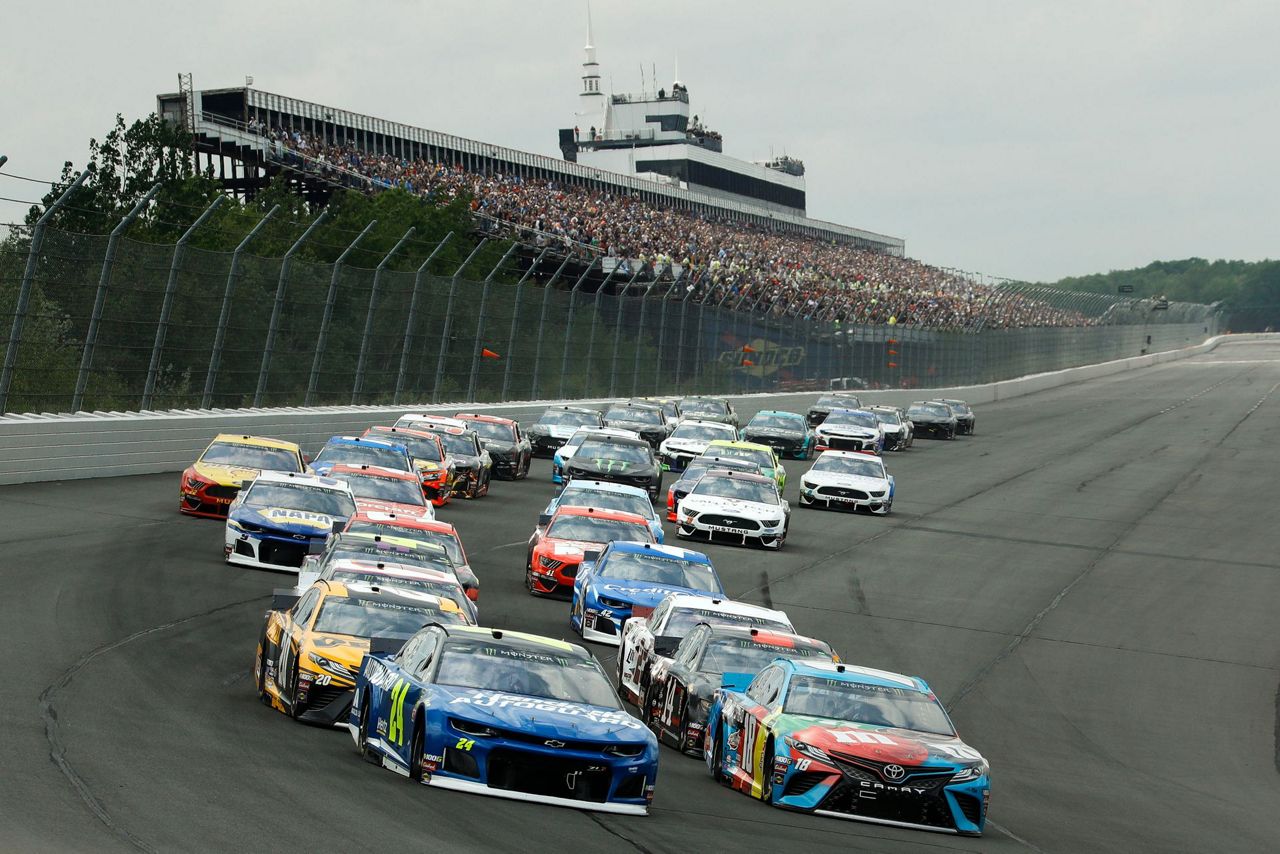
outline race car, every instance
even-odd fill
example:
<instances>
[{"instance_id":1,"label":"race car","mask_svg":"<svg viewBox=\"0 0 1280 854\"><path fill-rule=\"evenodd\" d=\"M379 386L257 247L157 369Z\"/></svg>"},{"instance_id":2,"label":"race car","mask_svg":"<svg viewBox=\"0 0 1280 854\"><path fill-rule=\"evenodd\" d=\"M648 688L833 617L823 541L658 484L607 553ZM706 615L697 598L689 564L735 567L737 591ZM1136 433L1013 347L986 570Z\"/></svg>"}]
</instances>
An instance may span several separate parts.
<instances>
[{"instance_id":1,"label":"race car","mask_svg":"<svg viewBox=\"0 0 1280 854\"><path fill-rule=\"evenodd\" d=\"M809 470L801 478L800 507L812 507L819 506L831 509L866 510L874 514L885 515L891 511L895 495L895 478L886 471L882 458L851 451L826 451L821 453Z\"/></svg>"},{"instance_id":2,"label":"race car","mask_svg":"<svg viewBox=\"0 0 1280 854\"><path fill-rule=\"evenodd\" d=\"M644 490L640 488L616 483L592 480L574 480L565 486L549 503L539 518L539 526L545 526L560 507L575 506L617 510L636 514L646 519L657 542L661 544L664 538L664 531L661 518Z\"/></svg>"},{"instance_id":3,"label":"race car","mask_svg":"<svg viewBox=\"0 0 1280 854\"><path fill-rule=\"evenodd\" d=\"M408 472L364 464L337 464L330 468L330 476L348 483L356 500L358 512L383 512L423 516L434 519L434 512L423 491L420 478L416 472Z\"/></svg>"},{"instance_id":4,"label":"race car","mask_svg":"<svg viewBox=\"0 0 1280 854\"><path fill-rule=\"evenodd\" d=\"M378 586L390 586L421 591L445 598L453 602L469 623L478 623L478 608L456 575L443 569L410 562L402 563L388 562L391 558L387 557L380 560L340 558L326 562L318 573L302 573L300 577L314 581L325 580L362 583ZM300 592L306 589L303 584L295 588Z\"/></svg>"},{"instance_id":5,"label":"race car","mask_svg":"<svg viewBox=\"0 0 1280 854\"><path fill-rule=\"evenodd\" d=\"M415 782L477 794L604 812L644 815L653 796L658 767L658 746L651 732L621 707L604 672L585 648L559 640L506 630L439 625L425 627L392 655L377 644L363 660L348 725L360 755Z\"/></svg>"},{"instance_id":6,"label":"race car","mask_svg":"<svg viewBox=\"0 0 1280 854\"><path fill-rule=\"evenodd\" d=\"M762 475L712 469L704 474L677 507L677 536L683 539L704 538L709 541L745 545L752 539L767 549L781 549L785 542L790 522L790 505L781 495L774 481Z\"/></svg>"},{"instance_id":7,"label":"race car","mask_svg":"<svg viewBox=\"0 0 1280 854\"><path fill-rule=\"evenodd\" d=\"M668 438L659 445L659 457L665 470L678 472L683 471L694 458L702 454L709 443L715 440L736 441L738 437L737 432L731 425L719 422L688 419L680 423Z\"/></svg>"},{"instance_id":8,"label":"race car","mask_svg":"<svg viewBox=\"0 0 1280 854\"><path fill-rule=\"evenodd\" d=\"M316 474L327 476L335 465L344 464L357 466L363 464L372 465L394 470L417 473L406 446L400 442L393 442L378 438L363 438L352 436L335 436L328 440L312 462L311 467Z\"/></svg>"},{"instance_id":9,"label":"race car","mask_svg":"<svg viewBox=\"0 0 1280 854\"><path fill-rule=\"evenodd\" d=\"M589 437L616 437L640 440L639 434L633 431L604 427L599 428L581 428L574 432L564 444L553 452L551 473L553 484L562 484L568 481L565 470L568 462L576 452L579 446Z\"/></svg>"},{"instance_id":10,"label":"race car","mask_svg":"<svg viewBox=\"0 0 1280 854\"><path fill-rule=\"evenodd\" d=\"M454 473L449 470L446 452L438 435L427 431L419 431L404 427L372 426L365 431L361 438L376 438L405 445L420 476L424 494L434 507L441 507L448 503L454 490Z\"/></svg>"},{"instance_id":11,"label":"race car","mask_svg":"<svg viewBox=\"0 0 1280 854\"><path fill-rule=\"evenodd\" d=\"M957 434L973 435L976 424L976 415L965 401L956 399L946 399L940 398L933 401L947 405L957 418Z\"/></svg>"},{"instance_id":12,"label":"race car","mask_svg":"<svg viewBox=\"0 0 1280 854\"><path fill-rule=\"evenodd\" d=\"M470 565L464 548L455 527L449 523L420 516L406 516L393 513L358 512L347 524L344 530L350 533L362 533L402 538L443 548L453 566L454 574L462 584L468 597L473 601L478 601L479 589L478 578Z\"/></svg>"},{"instance_id":13,"label":"race car","mask_svg":"<svg viewBox=\"0 0 1280 854\"><path fill-rule=\"evenodd\" d=\"M882 452L885 439L885 434L877 417L874 413L864 410L833 409L815 430L816 445L817 451L836 450L847 450L878 454Z\"/></svg>"},{"instance_id":14,"label":"race car","mask_svg":"<svg viewBox=\"0 0 1280 854\"><path fill-rule=\"evenodd\" d=\"M636 403L659 406L663 411L668 422L674 426L679 424L684 417L679 404L680 398L674 397L638 397L630 399L629 403Z\"/></svg>"},{"instance_id":15,"label":"race car","mask_svg":"<svg viewBox=\"0 0 1280 854\"><path fill-rule=\"evenodd\" d=\"M839 659L829 645L822 641L789 633L738 625L729 626L700 624L684 637L669 658L662 658L651 668L649 684L639 708L642 716L661 742L701 759L707 715L717 691L726 684L744 689L757 672L777 658L835 661Z\"/></svg>"},{"instance_id":16,"label":"race car","mask_svg":"<svg viewBox=\"0 0 1280 854\"><path fill-rule=\"evenodd\" d=\"M876 417L884 434L884 442L883 451L902 451L912 446L914 438L914 427L911 421L906 415L905 411L896 406L879 405L869 407L868 411L872 412Z\"/></svg>"},{"instance_id":17,"label":"race car","mask_svg":"<svg viewBox=\"0 0 1280 854\"><path fill-rule=\"evenodd\" d=\"M947 440L956 438L958 427L958 420L948 404L930 401L916 401L911 404L907 411L907 416L912 422L917 435Z\"/></svg>"},{"instance_id":18,"label":"race car","mask_svg":"<svg viewBox=\"0 0 1280 854\"><path fill-rule=\"evenodd\" d=\"M308 474L268 472L259 475L248 488L239 493L229 509L224 536L224 559L229 564L255 568L297 572L310 552L336 530L340 530L356 510L355 498L347 483L337 479Z\"/></svg>"},{"instance_id":19,"label":"race car","mask_svg":"<svg viewBox=\"0 0 1280 854\"><path fill-rule=\"evenodd\" d=\"M808 410L806 418L810 426L815 427L821 424L834 409L862 409L863 405L857 396L848 394L837 393L822 395Z\"/></svg>"},{"instance_id":20,"label":"race car","mask_svg":"<svg viewBox=\"0 0 1280 854\"><path fill-rule=\"evenodd\" d=\"M632 616L623 624L616 663L619 694L627 701L639 707L648 686L652 668L659 662L670 657L680 640L701 622L710 625L742 625L791 633L794 629L787 615L781 611L734 600L684 594L673 594L666 597L647 615L642 608L633 608Z\"/></svg>"},{"instance_id":21,"label":"race car","mask_svg":"<svg viewBox=\"0 0 1280 854\"><path fill-rule=\"evenodd\" d=\"M706 457L733 457L747 460L754 463L759 467L760 473L775 480L780 492L785 489L787 473L779 458L769 446L752 442L715 440L711 442L701 456Z\"/></svg>"},{"instance_id":22,"label":"race car","mask_svg":"<svg viewBox=\"0 0 1280 854\"><path fill-rule=\"evenodd\" d=\"M601 414L598 410L571 406L553 406L547 408L534 424L529 426L526 433L531 443L533 455L539 457L549 457L569 439L577 429L582 427L599 428L604 426Z\"/></svg>"},{"instance_id":23,"label":"race car","mask_svg":"<svg viewBox=\"0 0 1280 854\"><path fill-rule=\"evenodd\" d=\"M759 465L748 460L734 457L702 457L695 458L680 474L680 478L668 487L667 498L667 520L673 522L677 521L676 509L681 501L692 489L696 483L708 470L715 469L761 474Z\"/></svg>"},{"instance_id":24,"label":"race car","mask_svg":"<svg viewBox=\"0 0 1280 854\"><path fill-rule=\"evenodd\" d=\"M729 401L723 398L707 397L684 397L678 401L683 418L705 421L716 421L729 424L736 430L741 426L738 415Z\"/></svg>"},{"instance_id":25,"label":"race car","mask_svg":"<svg viewBox=\"0 0 1280 854\"><path fill-rule=\"evenodd\" d=\"M195 462L183 472L180 481L180 512L190 515L225 519L229 507L245 483L253 481L262 471L301 473L306 471L306 465L299 446L294 443L276 439L234 434L218 434Z\"/></svg>"},{"instance_id":26,"label":"race car","mask_svg":"<svg viewBox=\"0 0 1280 854\"><path fill-rule=\"evenodd\" d=\"M494 475L504 479L514 480L527 478L532 458L532 445L522 433L518 422L511 419L488 415L457 413L456 418L464 422L476 432L484 449L490 454Z\"/></svg>"},{"instance_id":27,"label":"race car","mask_svg":"<svg viewBox=\"0 0 1280 854\"><path fill-rule=\"evenodd\" d=\"M983 832L990 792L989 766L980 753L960 740L948 715L928 685L919 678L844 664L793 659L776 661L762 669L744 690L722 687L709 712L704 756L715 780L775 806L832 817L975 836Z\"/></svg>"},{"instance_id":28,"label":"race car","mask_svg":"<svg viewBox=\"0 0 1280 854\"><path fill-rule=\"evenodd\" d=\"M570 481L576 479L596 480L627 484L644 489L652 501L657 502L661 493L663 471L650 446L643 440L612 436L589 435L582 443L565 465L565 478Z\"/></svg>"},{"instance_id":29,"label":"race car","mask_svg":"<svg viewBox=\"0 0 1280 854\"><path fill-rule=\"evenodd\" d=\"M478 436L467 422L452 418L414 413L407 413L397 420L396 425L434 433L439 436L446 452L446 462L454 482L454 494L470 499L480 498L488 494L492 473L492 458L482 445Z\"/></svg>"},{"instance_id":30,"label":"race car","mask_svg":"<svg viewBox=\"0 0 1280 854\"><path fill-rule=\"evenodd\" d=\"M792 412L772 410L763 410L756 413L742 430L740 438L745 441L768 446L772 448L779 459L786 457L799 460L808 460L814 451L815 440L813 431L809 428L805 416Z\"/></svg>"},{"instance_id":31,"label":"race car","mask_svg":"<svg viewBox=\"0 0 1280 854\"><path fill-rule=\"evenodd\" d=\"M675 425L667 420L662 406L639 403L613 404L604 414L604 424L610 428L630 430L635 432L656 450L664 440L670 436Z\"/></svg>"},{"instance_id":32,"label":"race car","mask_svg":"<svg viewBox=\"0 0 1280 854\"><path fill-rule=\"evenodd\" d=\"M615 540L643 543L656 543L645 517L619 511L568 506L560 508L545 526L536 527L530 539L526 567L526 587L531 594L539 596L555 595L561 598L569 598L577 571L586 550L600 550L606 544Z\"/></svg>"},{"instance_id":33,"label":"race car","mask_svg":"<svg viewBox=\"0 0 1280 854\"><path fill-rule=\"evenodd\" d=\"M418 566L456 576L454 566L445 549L441 546L414 539L380 533L354 532L341 531L329 537L322 547L309 556L303 566L304 573L322 573L327 565L338 560L360 560Z\"/></svg>"},{"instance_id":34,"label":"race car","mask_svg":"<svg viewBox=\"0 0 1280 854\"><path fill-rule=\"evenodd\" d=\"M666 596L673 593L689 593L720 597L724 595L723 587L710 560L705 554L680 548L646 543L617 542L606 545L599 554L587 553L574 580L569 622L577 633L586 640L613 645L618 645L621 628L637 606L647 613Z\"/></svg>"},{"instance_id":35,"label":"race car","mask_svg":"<svg viewBox=\"0 0 1280 854\"><path fill-rule=\"evenodd\" d=\"M256 693L263 703L300 721L323 725L346 724L354 685L371 637L408 637L428 622L462 625L467 621L450 599L403 588L363 584L356 582L318 581L300 596L292 591L276 592L257 644L253 670Z\"/></svg>"}]
</instances>

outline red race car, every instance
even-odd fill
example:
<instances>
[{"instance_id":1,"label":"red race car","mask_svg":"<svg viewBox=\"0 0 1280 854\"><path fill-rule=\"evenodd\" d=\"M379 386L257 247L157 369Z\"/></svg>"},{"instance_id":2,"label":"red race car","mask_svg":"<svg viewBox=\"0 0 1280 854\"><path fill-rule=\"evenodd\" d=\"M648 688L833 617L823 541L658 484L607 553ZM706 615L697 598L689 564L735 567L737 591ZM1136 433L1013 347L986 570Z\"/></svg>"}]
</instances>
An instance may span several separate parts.
<instances>
[{"instance_id":1,"label":"red race car","mask_svg":"<svg viewBox=\"0 0 1280 854\"><path fill-rule=\"evenodd\" d=\"M568 506L559 509L545 527L537 527L530 540L526 569L526 586L532 595L556 595L566 599L570 597L577 571L586 551L598 551L611 541L655 543L655 538L647 520L639 515L627 512L586 507Z\"/></svg>"},{"instance_id":2,"label":"red race car","mask_svg":"<svg viewBox=\"0 0 1280 854\"><path fill-rule=\"evenodd\" d=\"M357 509L361 511L377 511L411 515L434 515L422 491L420 480L416 474L373 465L363 464L356 465L338 464L333 467L329 476L348 483L356 500Z\"/></svg>"},{"instance_id":3,"label":"red race car","mask_svg":"<svg viewBox=\"0 0 1280 854\"><path fill-rule=\"evenodd\" d=\"M455 486L448 467L444 447L439 436L434 433L402 427L374 426L367 429L361 438L377 438L400 443L406 446L421 478L424 494L434 507L439 507L448 503Z\"/></svg>"}]
</instances>

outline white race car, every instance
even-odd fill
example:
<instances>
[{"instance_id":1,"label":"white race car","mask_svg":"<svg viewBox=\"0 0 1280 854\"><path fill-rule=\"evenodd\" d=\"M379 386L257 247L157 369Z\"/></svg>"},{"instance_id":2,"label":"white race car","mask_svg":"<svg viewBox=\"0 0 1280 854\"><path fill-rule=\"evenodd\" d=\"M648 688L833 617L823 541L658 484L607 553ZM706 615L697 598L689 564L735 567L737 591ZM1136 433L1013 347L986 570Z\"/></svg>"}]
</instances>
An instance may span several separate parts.
<instances>
[{"instance_id":1,"label":"white race car","mask_svg":"<svg viewBox=\"0 0 1280 854\"><path fill-rule=\"evenodd\" d=\"M617 657L619 694L634 705L640 703L654 667L670 660L670 656L681 639L701 622L712 626L739 625L794 632L788 616L781 611L727 599L677 593L666 596L649 614L640 608L633 609L631 617L623 623Z\"/></svg>"},{"instance_id":2,"label":"white race car","mask_svg":"<svg viewBox=\"0 0 1280 854\"><path fill-rule=\"evenodd\" d=\"M791 513L789 503L781 497L774 479L757 474L713 469L702 476L677 506L677 536L686 539L698 537L713 541L744 545L750 540L756 540L765 548L780 549L785 541Z\"/></svg>"},{"instance_id":3,"label":"white race car","mask_svg":"<svg viewBox=\"0 0 1280 854\"><path fill-rule=\"evenodd\" d=\"M906 415L905 411L895 406L879 405L868 408L876 415L885 436L883 450L901 451L912 446L914 438L914 425Z\"/></svg>"},{"instance_id":4,"label":"white race car","mask_svg":"<svg viewBox=\"0 0 1280 854\"><path fill-rule=\"evenodd\" d=\"M278 570L297 573L308 555L322 546L332 532L341 530L356 511L355 497L345 480L300 473L262 472L251 484L241 490L229 508L225 531L224 556L227 563L254 568Z\"/></svg>"},{"instance_id":5,"label":"white race car","mask_svg":"<svg viewBox=\"0 0 1280 854\"><path fill-rule=\"evenodd\" d=\"M878 454L883 450L885 434L875 413L864 410L834 409L821 424L815 428L816 449L819 451L838 450L864 451Z\"/></svg>"},{"instance_id":6,"label":"white race car","mask_svg":"<svg viewBox=\"0 0 1280 854\"><path fill-rule=\"evenodd\" d=\"M849 510L865 509L875 514L884 515L891 511L895 493L894 477L886 472L882 458L858 452L844 451L825 451L819 455L810 469L801 478L800 507L818 506Z\"/></svg>"},{"instance_id":7,"label":"white race car","mask_svg":"<svg viewBox=\"0 0 1280 854\"><path fill-rule=\"evenodd\" d=\"M692 459L702 454L713 440L737 441L738 437L737 430L730 424L697 420L686 420L679 423L672 435L659 444L659 455L664 468L671 471L683 471Z\"/></svg>"}]
</instances>

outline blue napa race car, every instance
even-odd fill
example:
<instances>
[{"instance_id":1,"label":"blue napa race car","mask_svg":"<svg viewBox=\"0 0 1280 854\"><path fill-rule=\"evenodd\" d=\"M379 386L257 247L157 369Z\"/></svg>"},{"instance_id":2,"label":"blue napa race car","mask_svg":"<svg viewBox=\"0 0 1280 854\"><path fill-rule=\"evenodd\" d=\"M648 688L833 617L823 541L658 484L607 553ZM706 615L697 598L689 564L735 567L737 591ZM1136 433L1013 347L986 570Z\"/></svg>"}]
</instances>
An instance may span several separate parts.
<instances>
[{"instance_id":1,"label":"blue napa race car","mask_svg":"<svg viewBox=\"0 0 1280 854\"><path fill-rule=\"evenodd\" d=\"M574 479L558 494L551 500L540 516L539 525L544 527L560 507L569 506L591 507L633 513L647 520L657 543L662 543L664 536L662 520L645 490L638 487L603 481Z\"/></svg>"},{"instance_id":2,"label":"blue napa race car","mask_svg":"<svg viewBox=\"0 0 1280 854\"><path fill-rule=\"evenodd\" d=\"M951 720L927 684L916 677L832 662L776 659L752 678L726 673L709 711L703 754L716 781L775 806L833 817L943 832L980 836L985 824L990 791L990 770L982 755L959 739Z\"/></svg>"},{"instance_id":3,"label":"blue napa race car","mask_svg":"<svg viewBox=\"0 0 1280 854\"><path fill-rule=\"evenodd\" d=\"M336 464L378 466L400 471L416 472L415 465L406 446L379 439L350 436L334 436L328 440L311 463L311 468L316 474L329 475Z\"/></svg>"},{"instance_id":4,"label":"blue napa race car","mask_svg":"<svg viewBox=\"0 0 1280 854\"><path fill-rule=\"evenodd\" d=\"M224 530L224 558L228 564L298 573L309 554L320 550L332 532L341 530L356 511L355 497L346 481L303 473L263 471L252 483L241 489L230 506Z\"/></svg>"},{"instance_id":5,"label":"blue napa race car","mask_svg":"<svg viewBox=\"0 0 1280 854\"><path fill-rule=\"evenodd\" d=\"M705 554L677 547L633 542L613 541L595 556L587 552L575 578L571 601L570 620L573 629L586 640L619 646L623 624L639 609L645 617L669 594L684 593L717 597L724 595L722 585L710 560Z\"/></svg>"},{"instance_id":6,"label":"blue napa race car","mask_svg":"<svg viewBox=\"0 0 1280 854\"><path fill-rule=\"evenodd\" d=\"M553 639L506 630L429 624L391 654L387 650L399 643L376 637L361 664L348 726L361 756L418 782L433 786L538 803L625 814L645 814L653 796L658 766L658 745L653 733L623 709L604 671L584 647Z\"/></svg>"}]
</instances>

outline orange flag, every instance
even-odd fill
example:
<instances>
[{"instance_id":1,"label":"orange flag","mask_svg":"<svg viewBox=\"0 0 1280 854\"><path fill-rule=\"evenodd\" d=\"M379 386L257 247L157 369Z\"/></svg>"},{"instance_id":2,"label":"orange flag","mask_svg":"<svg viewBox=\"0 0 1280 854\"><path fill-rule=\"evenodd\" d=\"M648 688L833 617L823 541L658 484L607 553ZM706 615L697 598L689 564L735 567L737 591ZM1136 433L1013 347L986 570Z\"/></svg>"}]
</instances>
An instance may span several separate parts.
<instances>
[{"instance_id":1,"label":"orange flag","mask_svg":"<svg viewBox=\"0 0 1280 854\"><path fill-rule=\"evenodd\" d=\"M898 364L894 362L890 362L886 365L890 368L897 368Z\"/></svg>"},{"instance_id":2,"label":"orange flag","mask_svg":"<svg viewBox=\"0 0 1280 854\"><path fill-rule=\"evenodd\" d=\"M754 366L755 363L753 361L744 358L742 361L742 366Z\"/></svg>"},{"instance_id":3,"label":"orange flag","mask_svg":"<svg viewBox=\"0 0 1280 854\"><path fill-rule=\"evenodd\" d=\"M493 351L483 347L481 354L483 358L496 359L500 359L501 357L499 354Z\"/></svg>"},{"instance_id":4,"label":"orange flag","mask_svg":"<svg viewBox=\"0 0 1280 854\"><path fill-rule=\"evenodd\" d=\"M749 345L742 345L742 352L747 353L752 353L756 352L755 348L754 348Z\"/></svg>"}]
</instances>

